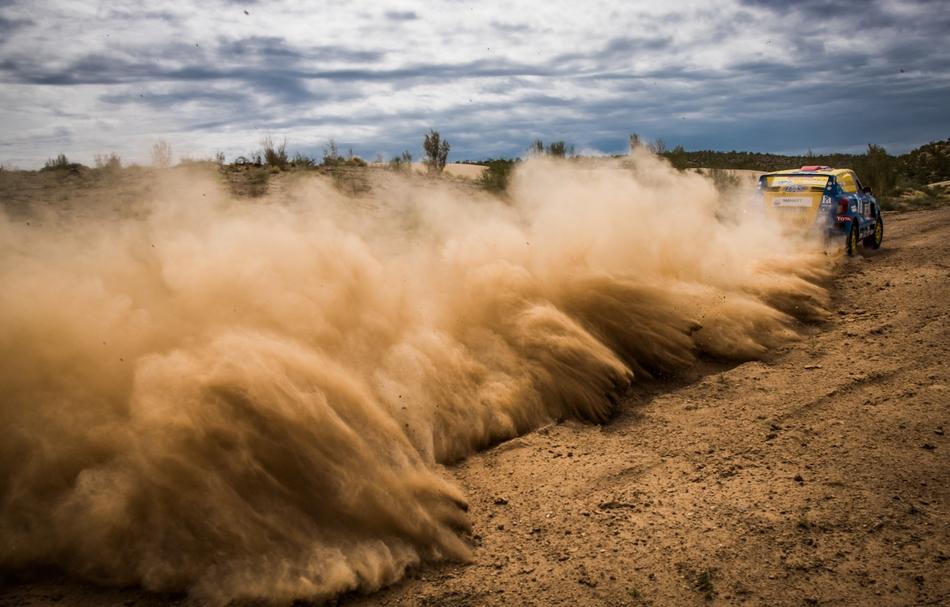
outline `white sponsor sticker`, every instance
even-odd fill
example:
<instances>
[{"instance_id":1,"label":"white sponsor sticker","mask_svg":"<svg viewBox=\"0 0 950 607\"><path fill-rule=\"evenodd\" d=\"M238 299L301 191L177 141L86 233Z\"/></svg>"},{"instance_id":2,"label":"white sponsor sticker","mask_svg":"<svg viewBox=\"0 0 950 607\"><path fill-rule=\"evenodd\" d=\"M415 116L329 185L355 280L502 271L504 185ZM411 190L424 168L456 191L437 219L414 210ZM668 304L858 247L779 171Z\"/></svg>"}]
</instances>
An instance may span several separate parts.
<instances>
[{"instance_id":1,"label":"white sponsor sticker","mask_svg":"<svg viewBox=\"0 0 950 607\"><path fill-rule=\"evenodd\" d=\"M812 207L812 199L808 197L777 197L773 199L773 206L778 207Z\"/></svg>"}]
</instances>

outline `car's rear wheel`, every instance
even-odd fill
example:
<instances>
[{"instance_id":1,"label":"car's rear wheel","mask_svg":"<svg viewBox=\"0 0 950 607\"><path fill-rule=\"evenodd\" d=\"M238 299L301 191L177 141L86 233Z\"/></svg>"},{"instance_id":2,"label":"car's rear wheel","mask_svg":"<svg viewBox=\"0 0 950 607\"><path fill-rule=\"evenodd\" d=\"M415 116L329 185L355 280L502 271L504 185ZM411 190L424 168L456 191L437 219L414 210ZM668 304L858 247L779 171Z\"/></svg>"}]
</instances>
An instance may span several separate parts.
<instances>
[{"instance_id":1,"label":"car's rear wheel","mask_svg":"<svg viewBox=\"0 0 950 607\"><path fill-rule=\"evenodd\" d=\"M864 246L879 250L883 239L884 229L882 216L878 215L873 233L865 238L863 242Z\"/></svg>"},{"instance_id":2,"label":"car's rear wheel","mask_svg":"<svg viewBox=\"0 0 950 607\"><path fill-rule=\"evenodd\" d=\"M848 256L852 256L856 254L858 247L859 240L858 235L858 229L855 220L852 220L846 243L846 252Z\"/></svg>"}]
</instances>

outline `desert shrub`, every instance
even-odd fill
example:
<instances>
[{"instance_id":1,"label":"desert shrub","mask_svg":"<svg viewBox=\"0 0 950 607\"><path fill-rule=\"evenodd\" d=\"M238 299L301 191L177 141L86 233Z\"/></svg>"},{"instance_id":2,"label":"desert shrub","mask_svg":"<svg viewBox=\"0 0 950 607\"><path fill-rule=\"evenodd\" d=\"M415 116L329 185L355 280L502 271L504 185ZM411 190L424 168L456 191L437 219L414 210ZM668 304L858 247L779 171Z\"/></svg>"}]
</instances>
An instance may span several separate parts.
<instances>
[{"instance_id":1,"label":"desert shrub","mask_svg":"<svg viewBox=\"0 0 950 607\"><path fill-rule=\"evenodd\" d=\"M688 164L686 153L682 145L678 145L664 155L670 162L675 169L682 171L687 168Z\"/></svg>"},{"instance_id":2,"label":"desert shrub","mask_svg":"<svg viewBox=\"0 0 950 607\"><path fill-rule=\"evenodd\" d=\"M740 178L732 173L730 170L714 168L709 170L708 175L719 192L725 192L737 188L740 184Z\"/></svg>"},{"instance_id":3,"label":"desert shrub","mask_svg":"<svg viewBox=\"0 0 950 607\"><path fill-rule=\"evenodd\" d=\"M424 136L423 147L425 154L425 162L429 173L440 174L444 168L450 148L449 141L442 139L438 131L432 129Z\"/></svg>"},{"instance_id":4,"label":"desert shrub","mask_svg":"<svg viewBox=\"0 0 950 607\"><path fill-rule=\"evenodd\" d=\"M151 154L151 163L153 167L160 168L166 168L171 166L172 160L172 150L170 144L164 140L160 140L152 145Z\"/></svg>"},{"instance_id":5,"label":"desert shrub","mask_svg":"<svg viewBox=\"0 0 950 607\"><path fill-rule=\"evenodd\" d=\"M316 167L317 163L315 159L299 152L297 152L294 156L290 163L293 168L302 169L308 169Z\"/></svg>"},{"instance_id":6,"label":"desert shrub","mask_svg":"<svg viewBox=\"0 0 950 607\"><path fill-rule=\"evenodd\" d=\"M392 170L402 172L408 172L411 170L412 156L409 151L403 151L401 155L392 158L389 163L389 168Z\"/></svg>"},{"instance_id":7,"label":"desert shrub","mask_svg":"<svg viewBox=\"0 0 950 607\"><path fill-rule=\"evenodd\" d=\"M107 154L96 154L94 158L95 168L110 171L114 171L121 168L121 158L114 152Z\"/></svg>"},{"instance_id":8,"label":"desert shrub","mask_svg":"<svg viewBox=\"0 0 950 607\"><path fill-rule=\"evenodd\" d=\"M285 169L288 165L288 155L286 150L287 142L286 138L280 144L275 144L273 140L270 136L266 136L261 142L264 163L271 167L275 167L279 169Z\"/></svg>"},{"instance_id":9,"label":"desert shrub","mask_svg":"<svg viewBox=\"0 0 950 607\"><path fill-rule=\"evenodd\" d=\"M547 155L554 157L561 158L565 157L567 149L566 143L563 141L556 141L549 144L547 148Z\"/></svg>"},{"instance_id":10,"label":"desert shrub","mask_svg":"<svg viewBox=\"0 0 950 607\"><path fill-rule=\"evenodd\" d=\"M515 165L516 161L508 159L491 159L484 163L486 168L479 180L479 185L489 191L500 193L507 190L511 172Z\"/></svg>"},{"instance_id":11,"label":"desert shrub","mask_svg":"<svg viewBox=\"0 0 950 607\"><path fill-rule=\"evenodd\" d=\"M631 153L644 145L638 133L633 133L629 135L628 142L628 151Z\"/></svg>"},{"instance_id":12,"label":"desert shrub","mask_svg":"<svg viewBox=\"0 0 950 607\"><path fill-rule=\"evenodd\" d=\"M343 164L344 160L340 154L337 146L335 140L330 139L326 147L325 146L321 166L326 167L334 167Z\"/></svg>"},{"instance_id":13,"label":"desert shrub","mask_svg":"<svg viewBox=\"0 0 950 607\"><path fill-rule=\"evenodd\" d=\"M49 170L60 170L69 168L70 163L65 154L61 153L54 158L49 158L44 165L44 169Z\"/></svg>"},{"instance_id":14,"label":"desert shrub","mask_svg":"<svg viewBox=\"0 0 950 607\"><path fill-rule=\"evenodd\" d=\"M61 153L54 158L49 158L46 162L41 170L44 171L63 171L78 172L82 167L82 165L78 163L73 163L68 160L65 154Z\"/></svg>"},{"instance_id":15,"label":"desert shrub","mask_svg":"<svg viewBox=\"0 0 950 607\"><path fill-rule=\"evenodd\" d=\"M574 156L574 145L569 145L563 140L553 141L545 148L542 140L539 138L533 141L529 147L528 154L536 156L545 155L558 158L563 158L569 156Z\"/></svg>"}]
</instances>

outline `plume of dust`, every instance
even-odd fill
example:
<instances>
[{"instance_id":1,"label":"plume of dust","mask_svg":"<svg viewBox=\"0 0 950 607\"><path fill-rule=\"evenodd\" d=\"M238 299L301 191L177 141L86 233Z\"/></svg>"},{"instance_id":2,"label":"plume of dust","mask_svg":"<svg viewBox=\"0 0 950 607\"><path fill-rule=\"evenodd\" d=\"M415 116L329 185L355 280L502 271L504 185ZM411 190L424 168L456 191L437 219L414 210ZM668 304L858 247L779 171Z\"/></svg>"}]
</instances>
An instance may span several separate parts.
<instances>
[{"instance_id":1,"label":"plume of dust","mask_svg":"<svg viewBox=\"0 0 950 607\"><path fill-rule=\"evenodd\" d=\"M361 199L347 198L316 177L279 199L248 201L229 198L212 178L165 179L135 213L90 212L80 219L49 214L39 226L0 215L0 568L51 562L94 581L191 592L212 600L326 598L348 590L371 591L400 578L408 567L433 559L469 560L465 498L439 466L559 418L605 422L633 380L687 366L699 354L745 360L794 335L794 320L823 314L824 255L755 218L717 220L721 202L708 179L678 172L643 150L621 164L531 160L516 171L508 201L428 180L388 177Z\"/></svg>"}]
</instances>

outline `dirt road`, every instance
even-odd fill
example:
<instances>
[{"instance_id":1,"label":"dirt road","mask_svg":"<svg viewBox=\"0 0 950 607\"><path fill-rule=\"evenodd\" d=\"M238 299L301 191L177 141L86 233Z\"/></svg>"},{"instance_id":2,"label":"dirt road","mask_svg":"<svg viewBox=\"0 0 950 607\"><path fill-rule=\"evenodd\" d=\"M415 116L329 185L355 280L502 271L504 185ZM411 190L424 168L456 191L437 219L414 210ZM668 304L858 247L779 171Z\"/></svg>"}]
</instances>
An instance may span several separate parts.
<instances>
[{"instance_id":1,"label":"dirt road","mask_svg":"<svg viewBox=\"0 0 950 607\"><path fill-rule=\"evenodd\" d=\"M687 605L720 604L819 605L950 605L950 351L950 209L887 216L886 247L869 255L844 260L835 281L833 319L807 331L807 337L764 361L726 366L708 364L688 377L646 388L629 400L619 418L602 428L570 424L554 426L502 445L449 471L470 497L478 547L473 565L422 570L417 578L374 596L351 601L353 605Z\"/></svg>"},{"instance_id":2,"label":"dirt road","mask_svg":"<svg viewBox=\"0 0 950 607\"><path fill-rule=\"evenodd\" d=\"M806 337L761 361L736 365L708 362L686 375L637 388L616 419L601 428L572 423L552 426L499 446L446 471L468 495L474 522L475 560L471 564L430 566L374 596L345 596L340 602L351 605L672 605L737 604L800 605L947 605L950 595L950 363L950 209L887 216L885 247L875 253L842 261L834 286L833 318L820 326L806 327ZM149 594L137 590L101 589L49 575L30 581L7 579L0 588L0 605L165 605L190 602L186 597Z\"/></svg>"}]
</instances>

